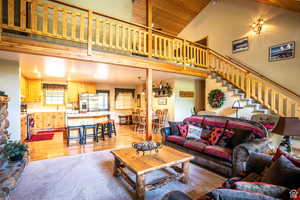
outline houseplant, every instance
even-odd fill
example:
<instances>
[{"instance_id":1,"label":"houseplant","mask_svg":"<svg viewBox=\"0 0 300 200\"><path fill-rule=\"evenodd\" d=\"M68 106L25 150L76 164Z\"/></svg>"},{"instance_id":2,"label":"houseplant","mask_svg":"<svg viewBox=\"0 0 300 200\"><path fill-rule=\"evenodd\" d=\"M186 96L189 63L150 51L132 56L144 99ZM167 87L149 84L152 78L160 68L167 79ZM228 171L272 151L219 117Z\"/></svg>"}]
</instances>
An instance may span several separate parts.
<instances>
[{"instance_id":1,"label":"houseplant","mask_svg":"<svg viewBox=\"0 0 300 200\"><path fill-rule=\"evenodd\" d=\"M3 153L6 158L11 161L18 161L23 159L24 155L28 150L28 149L27 145L22 143L18 141L9 141L4 145L3 149Z\"/></svg>"}]
</instances>

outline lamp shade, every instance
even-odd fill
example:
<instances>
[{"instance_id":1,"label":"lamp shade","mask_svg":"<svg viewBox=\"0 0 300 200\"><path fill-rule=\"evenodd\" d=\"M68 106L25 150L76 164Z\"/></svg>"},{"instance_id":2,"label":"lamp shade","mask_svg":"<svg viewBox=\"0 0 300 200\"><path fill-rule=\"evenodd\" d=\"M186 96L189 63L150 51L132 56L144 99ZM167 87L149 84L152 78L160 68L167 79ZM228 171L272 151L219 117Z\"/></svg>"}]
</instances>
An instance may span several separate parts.
<instances>
[{"instance_id":1,"label":"lamp shade","mask_svg":"<svg viewBox=\"0 0 300 200\"><path fill-rule=\"evenodd\" d=\"M272 132L273 132L280 135L289 136L300 136L300 121L298 118L294 117L280 117L276 127L275 128Z\"/></svg>"}]
</instances>

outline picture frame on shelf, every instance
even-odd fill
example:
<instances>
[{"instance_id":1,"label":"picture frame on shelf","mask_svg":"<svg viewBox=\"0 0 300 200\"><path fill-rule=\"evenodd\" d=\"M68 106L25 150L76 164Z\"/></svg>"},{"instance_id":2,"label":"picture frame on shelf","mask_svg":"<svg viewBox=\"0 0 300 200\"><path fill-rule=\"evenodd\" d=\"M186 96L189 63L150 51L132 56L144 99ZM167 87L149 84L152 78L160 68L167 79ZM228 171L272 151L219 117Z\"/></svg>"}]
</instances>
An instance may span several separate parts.
<instances>
[{"instance_id":1,"label":"picture frame on shelf","mask_svg":"<svg viewBox=\"0 0 300 200\"><path fill-rule=\"evenodd\" d=\"M269 62L272 62L284 60L291 59L295 58L295 41L290 41L292 42L287 42L282 44L271 46L269 49Z\"/></svg>"},{"instance_id":2,"label":"picture frame on shelf","mask_svg":"<svg viewBox=\"0 0 300 200\"><path fill-rule=\"evenodd\" d=\"M167 105L167 98L158 98L158 105Z\"/></svg>"},{"instance_id":3,"label":"picture frame on shelf","mask_svg":"<svg viewBox=\"0 0 300 200\"><path fill-rule=\"evenodd\" d=\"M248 37L245 37L232 41L232 51L233 53L237 53L245 51L248 51L249 49L249 41Z\"/></svg>"}]
</instances>

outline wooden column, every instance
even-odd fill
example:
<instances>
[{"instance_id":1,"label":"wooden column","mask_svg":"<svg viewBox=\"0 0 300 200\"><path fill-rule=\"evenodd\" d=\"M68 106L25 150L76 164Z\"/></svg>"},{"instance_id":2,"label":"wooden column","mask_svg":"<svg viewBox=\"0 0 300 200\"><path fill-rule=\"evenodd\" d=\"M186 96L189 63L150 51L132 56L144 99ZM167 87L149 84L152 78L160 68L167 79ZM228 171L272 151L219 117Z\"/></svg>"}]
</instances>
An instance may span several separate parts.
<instances>
[{"instance_id":1,"label":"wooden column","mask_svg":"<svg viewBox=\"0 0 300 200\"><path fill-rule=\"evenodd\" d=\"M152 39L153 41L152 32L152 22L153 24L152 17L152 0L146 0L146 6L147 20L147 24L146 22L148 29L148 57L151 58L152 58Z\"/></svg>"},{"instance_id":2,"label":"wooden column","mask_svg":"<svg viewBox=\"0 0 300 200\"><path fill-rule=\"evenodd\" d=\"M91 10L89 10L88 15L88 53L86 54L91 55L92 55L92 33L93 35L92 30L93 14L93 11Z\"/></svg>"},{"instance_id":3,"label":"wooden column","mask_svg":"<svg viewBox=\"0 0 300 200\"><path fill-rule=\"evenodd\" d=\"M146 140L152 140L152 97L153 93L152 82L152 70L153 69L149 68L147 70L146 88L146 101L147 119L147 127L146 136Z\"/></svg>"},{"instance_id":4,"label":"wooden column","mask_svg":"<svg viewBox=\"0 0 300 200\"><path fill-rule=\"evenodd\" d=\"M2 41L2 27L3 19L2 18L3 14L2 10L3 4L3 0L0 0L0 41Z\"/></svg>"}]
</instances>

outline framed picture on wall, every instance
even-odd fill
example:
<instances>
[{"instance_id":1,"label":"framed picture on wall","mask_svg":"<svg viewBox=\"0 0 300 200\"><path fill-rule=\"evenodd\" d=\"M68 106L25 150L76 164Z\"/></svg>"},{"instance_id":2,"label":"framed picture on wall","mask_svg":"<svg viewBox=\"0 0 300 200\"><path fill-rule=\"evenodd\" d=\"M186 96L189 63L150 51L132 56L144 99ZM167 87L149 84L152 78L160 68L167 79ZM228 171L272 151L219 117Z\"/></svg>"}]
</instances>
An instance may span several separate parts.
<instances>
[{"instance_id":1,"label":"framed picture on wall","mask_svg":"<svg viewBox=\"0 0 300 200\"><path fill-rule=\"evenodd\" d=\"M158 101L158 105L167 105L167 98L159 98Z\"/></svg>"},{"instance_id":2,"label":"framed picture on wall","mask_svg":"<svg viewBox=\"0 0 300 200\"><path fill-rule=\"evenodd\" d=\"M247 51L249 48L249 44L248 37L246 37L236 40L235 39L232 43L232 52L235 53L241 52L243 51Z\"/></svg>"},{"instance_id":3,"label":"framed picture on wall","mask_svg":"<svg viewBox=\"0 0 300 200\"><path fill-rule=\"evenodd\" d=\"M282 44L273 46L269 48L269 62L279 61L282 60L291 59L295 57L295 41L291 41L293 42L289 42Z\"/></svg>"}]
</instances>

